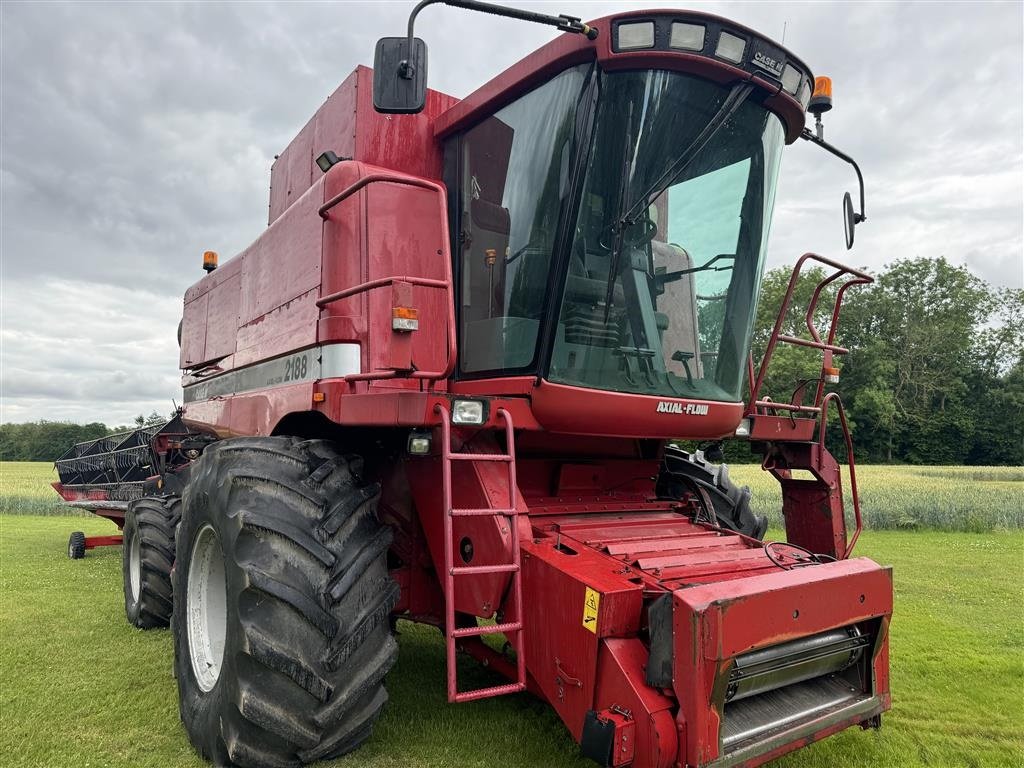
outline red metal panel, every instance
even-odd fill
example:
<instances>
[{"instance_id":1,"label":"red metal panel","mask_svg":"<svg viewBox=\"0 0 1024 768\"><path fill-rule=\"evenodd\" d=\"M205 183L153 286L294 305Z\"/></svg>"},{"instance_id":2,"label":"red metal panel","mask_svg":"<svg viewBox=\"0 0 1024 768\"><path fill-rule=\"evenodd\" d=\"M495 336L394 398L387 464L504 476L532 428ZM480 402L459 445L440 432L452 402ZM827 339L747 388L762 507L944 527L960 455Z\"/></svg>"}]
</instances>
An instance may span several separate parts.
<instances>
[{"instance_id":1,"label":"red metal panel","mask_svg":"<svg viewBox=\"0 0 1024 768\"><path fill-rule=\"evenodd\" d=\"M434 137L434 120L459 101L455 98L428 88L424 110L420 114L402 115L388 115L377 113L372 105L372 86L373 70L359 66L356 144L354 158L363 162L431 179L441 179L442 155L439 142Z\"/></svg>"},{"instance_id":2,"label":"red metal panel","mask_svg":"<svg viewBox=\"0 0 1024 768\"><path fill-rule=\"evenodd\" d=\"M315 157L325 150L331 150L340 156L353 156L355 145L355 93L357 73L353 72L329 97L289 144L277 157L271 168L270 196L268 225L272 223L308 189L319 170L315 165Z\"/></svg>"},{"instance_id":3,"label":"red metal panel","mask_svg":"<svg viewBox=\"0 0 1024 768\"><path fill-rule=\"evenodd\" d=\"M719 757L720 701L716 703L716 685L720 688L730 660L741 653L843 626L892 615L891 569L883 568L864 557L726 582L680 589L673 593L673 618L675 645L673 682L680 705L678 719L687 728L685 763L694 766L705 766ZM875 695L888 695L888 679L875 681Z\"/></svg>"},{"instance_id":4,"label":"red metal panel","mask_svg":"<svg viewBox=\"0 0 1024 768\"><path fill-rule=\"evenodd\" d=\"M670 438L684 435L691 439L708 439L729 436L733 434L743 415L743 404L640 395L598 390L553 383L541 380L534 388L532 399L534 412L538 422L551 431L581 434ZM684 411L687 404L707 406L706 415L693 415L659 412L658 405L666 401L682 404ZM602 418L596 420L593 414L602 414Z\"/></svg>"},{"instance_id":5,"label":"red metal panel","mask_svg":"<svg viewBox=\"0 0 1024 768\"><path fill-rule=\"evenodd\" d=\"M444 573L444 511L441 490L441 461L438 456L410 459L406 463L406 471L419 519L427 541L436 573ZM505 507L508 503L508 485L503 464L456 462L452 468L454 506L460 508ZM456 545L467 537L473 546L472 559L468 561L456 556L456 566L473 566L512 562L511 533L507 519L493 516L455 518L452 522ZM455 579L455 611L488 618L499 609L509 578L508 573L496 573ZM491 437L486 443L483 439L474 442L474 448L479 450L481 444L495 446ZM523 504L516 493L517 506ZM435 432L435 440L440 439L439 433Z\"/></svg>"},{"instance_id":6,"label":"red metal panel","mask_svg":"<svg viewBox=\"0 0 1024 768\"><path fill-rule=\"evenodd\" d=\"M217 359L233 354L236 348L236 332L238 328L238 317L240 302L240 290L241 280L237 271L225 280L213 288L208 295L209 302L205 328L206 333L205 354L210 359Z\"/></svg>"},{"instance_id":7,"label":"red metal panel","mask_svg":"<svg viewBox=\"0 0 1024 768\"><path fill-rule=\"evenodd\" d=\"M629 712L635 724L635 744L625 747L633 752L634 758L629 764L634 768L668 768L675 763L678 749L678 738L674 715L676 704L674 699L649 686L644 682L648 653L646 646L637 638L607 638L601 642L594 709L600 711L614 706ZM620 752L626 745L617 745Z\"/></svg>"},{"instance_id":8,"label":"red metal panel","mask_svg":"<svg viewBox=\"0 0 1024 768\"><path fill-rule=\"evenodd\" d=\"M431 190L377 182L363 191L369 216L365 222L367 250L369 259L367 281L394 275L407 275L436 280L446 280L448 268L447 258L449 246L445 240L446 222L440 218L437 194ZM391 329L392 313L391 291L385 288L370 291L368 295L368 370L388 369L390 347L396 339L411 339L413 362L417 370L434 371L443 369L447 364L448 296L444 290L417 286L412 289L414 306L419 312L419 329L409 334L397 333ZM419 389L419 382L407 380L401 385Z\"/></svg>"},{"instance_id":9,"label":"red metal panel","mask_svg":"<svg viewBox=\"0 0 1024 768\"><path fill-rule=\"evenodd\" d=\"M207 314L208 310L208 294L204 293L189 302L187 298L183 310L181 343L180 350L180 360L179 364L181 368L196 367L208 361L205 351Z\"/></svg>"},{"instance_id":10,"label":"red metal panel","mask_svg":"<svg viewBox=\"0 0 1024 768\"><path fill-rule=\"evenodd\" d=\"M319 311L316 305L317 289L312 289L261 316L256 320L239 328L237 340L238 352L231 361L232 367L239 367L284 354L298 351L315 344Z\"/></svg>"},{"instance_id":11,"label":"red metal panel","mask_svg":"<svg viewBox=\"0 0 1024 768\"><path fill-rule=\"evenodd\" d=\"M241 256L245 261L242 268L240 319L243 325L260 322L265 314L320 286L322 234L322 221L316 212L324 199L324 186L322 176L316 183L260 236ZM291 344L291 350L315 341L315 324L301 342Z\"/></svg>"},{"instance_id":12,"label":"red metal panel","mask_svg":"<svg viewBox=\"0 0 1024 768\"><path fill-rule=\"evenodd\" d=\"M538 542L524 541L522 545L523 588L526 596L524 631L529 671L544 696L554 707L577 741L581 738L585 712L592 708L597 670L598 642L600 638L633 635L639 628L642 588L615 571L619 563L590 549L582 548L574 553L558 548L553 537ZM585 596L588 587L601 594L595 633L583 625Z\"/></svg>"},{"instance_id":13,"label":"red metal panel","mask_svg":"<svg viewBox=\"0 0 1024 768\"><path fill-rule=\"evenodd\" d=\"M314 382L307 381L295 384L281 385L257 391L208 400L189 403L184 406L183 419L188 426L195 428L212 429L220 437L252 435L269 435L283 416L292 413L311 410Z\"/></svg>"}]
</instances>

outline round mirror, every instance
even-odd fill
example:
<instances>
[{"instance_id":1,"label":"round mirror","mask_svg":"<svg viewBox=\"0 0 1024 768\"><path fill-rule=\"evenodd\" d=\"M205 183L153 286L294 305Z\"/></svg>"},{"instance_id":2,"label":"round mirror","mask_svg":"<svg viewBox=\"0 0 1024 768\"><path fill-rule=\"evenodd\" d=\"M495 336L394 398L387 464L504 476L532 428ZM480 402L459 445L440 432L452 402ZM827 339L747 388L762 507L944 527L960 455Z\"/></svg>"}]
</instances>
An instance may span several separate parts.
<instances>
[{"instance_id":1,"label":"round mirror","mask_svg":"<svg viewBox=\"0 0 1024 768\"><path fill-rule=\"evenodd\" d=\"M853 205L850 193L846 191L843 200L845 237L847 250L851 249L854 243L854 232L856 221Z\"/></svg>"}]
</instances>

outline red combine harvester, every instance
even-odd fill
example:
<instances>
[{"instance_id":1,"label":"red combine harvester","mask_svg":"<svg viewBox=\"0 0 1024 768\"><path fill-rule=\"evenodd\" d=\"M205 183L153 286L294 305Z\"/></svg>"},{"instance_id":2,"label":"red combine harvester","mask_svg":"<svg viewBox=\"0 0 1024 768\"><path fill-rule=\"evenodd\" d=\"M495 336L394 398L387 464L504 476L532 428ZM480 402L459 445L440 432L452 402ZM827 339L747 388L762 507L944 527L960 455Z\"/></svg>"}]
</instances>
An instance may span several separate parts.
<instances>
[{"instance_id":1,"label":"red combine harvester","mask_svg":"<svg viewBox=\"0 0 1024 768\"><path fill-rule=\"evenodd\" d=\"M125 603L133 625L173 627L181 717L192 744L217 765L290 766L345 754L366 740L388 697L383 682L398 653L392 627L397 617L439 626L446 644L450 703L528 691L550 703L587 755L603 766L755 766L851 726L876 727L890 705L887 630L892 608L891 570L851 554L860 528L852 450L841 403L826 385L835 378L836 329L843 293L869 276L810 253L801 258L760 368L748 357L782 148L802 137L853 163L823 140L820 117L831 105L830 83L776 43L727 19L690 11L638 11L582 22L463 0L449 4L558 27L563 34L461 101L426 89L426 49L412 25L425 0L409 19L408 36L379 41L374 71L359 67L274 162L268 228L249 248L221 266L207 253L207 275L186 292L180 338L185 403L177 419L125 447L93 445L61 460L61 493L87 507L104 498L112 515L124 510ZM670 446L672 437L716 443L731 436L750 440L782 487L787 542L765 543L766 521L750 513L749 492L730 483L726 467ZM761 392L778 342L822 351L821 377L783 401ZM801 266L810 260L830 268L807 309L807 336L781 334ZM838 411L847 440L856 530L848 536L838 464L823 442L828 408ZM489 688L467 691L455 675L460 650L505 678ZM826 331L814 322L826 286L835 297ZM845 198L848 245L864 211ZM817 131L804 127L808 108L817 118Z\"/></svg>"}]
</instances>

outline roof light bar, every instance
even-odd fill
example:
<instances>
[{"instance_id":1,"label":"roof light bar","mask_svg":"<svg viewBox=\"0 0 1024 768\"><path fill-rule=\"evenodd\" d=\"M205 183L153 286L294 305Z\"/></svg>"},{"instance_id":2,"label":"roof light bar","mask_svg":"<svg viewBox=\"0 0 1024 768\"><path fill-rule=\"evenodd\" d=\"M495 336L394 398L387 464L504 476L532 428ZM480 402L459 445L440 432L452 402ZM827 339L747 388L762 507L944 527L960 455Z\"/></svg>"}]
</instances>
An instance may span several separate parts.
<instances>
[{"instance_id":1,"label":"roof light bar","mask_svg":"<svg viewBox=\"0 0 1024 768\"><path fill-rule=\"evenodd\" d=\"M694 13L692 19L684 12L654 12L648 16L627 18L613 22L611 42L614 54L646 50L660 50L712 57L776 84L777 91L796 99L805 110L811 98L813 78L803 63L772 41L738 25L733 25L727 21Z\"/></svg>"}]
</instances>

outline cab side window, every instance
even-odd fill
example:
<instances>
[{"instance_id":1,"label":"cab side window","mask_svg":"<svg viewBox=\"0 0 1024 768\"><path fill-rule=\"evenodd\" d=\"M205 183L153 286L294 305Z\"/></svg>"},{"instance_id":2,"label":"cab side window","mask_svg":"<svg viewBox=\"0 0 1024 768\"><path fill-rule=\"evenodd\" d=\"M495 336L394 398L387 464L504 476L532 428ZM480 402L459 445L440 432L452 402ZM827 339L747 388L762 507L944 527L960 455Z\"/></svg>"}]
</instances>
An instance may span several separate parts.
<instances>
[{"instance_id":1,"label":"cab side window","mask_svg":"<svg viewBox=\"0 0 1024 768\"><path fill-rule=\"evenodd\" d=\"M460 147L460 204L461 224L459 261L461 330L460 357L462 372L498 371L527 367L534 361L540 320L550 276L550 265L562 199L567 192L576 110L589 66L584 65L565 71L464 133Z\"/></svg>"}]
</instances>

